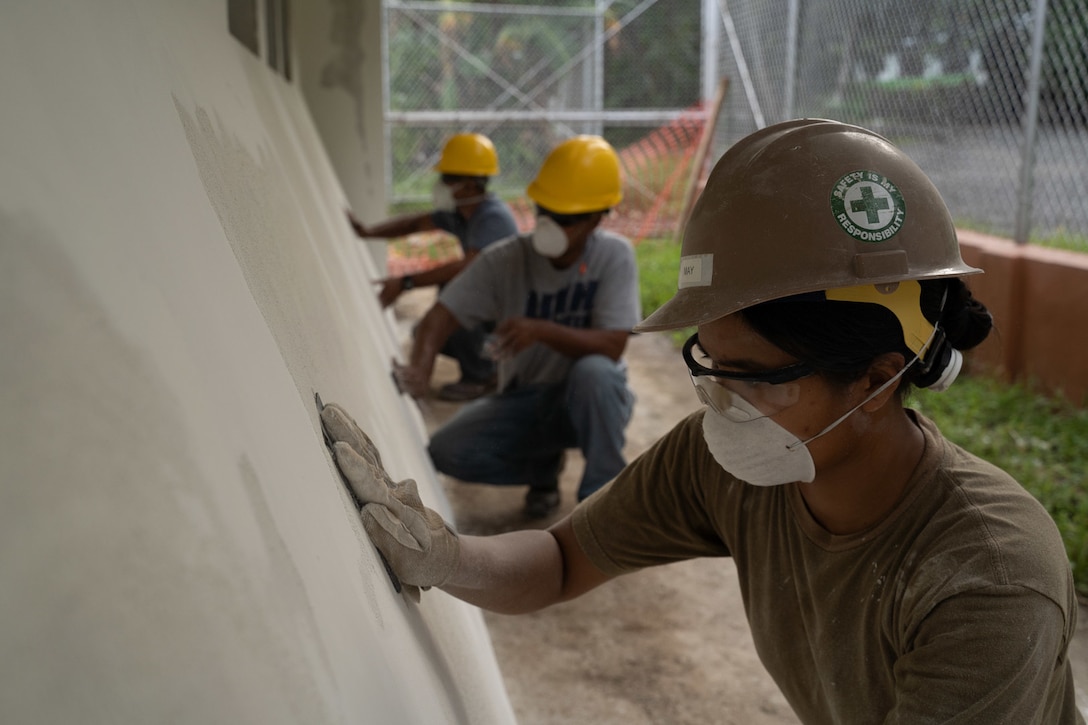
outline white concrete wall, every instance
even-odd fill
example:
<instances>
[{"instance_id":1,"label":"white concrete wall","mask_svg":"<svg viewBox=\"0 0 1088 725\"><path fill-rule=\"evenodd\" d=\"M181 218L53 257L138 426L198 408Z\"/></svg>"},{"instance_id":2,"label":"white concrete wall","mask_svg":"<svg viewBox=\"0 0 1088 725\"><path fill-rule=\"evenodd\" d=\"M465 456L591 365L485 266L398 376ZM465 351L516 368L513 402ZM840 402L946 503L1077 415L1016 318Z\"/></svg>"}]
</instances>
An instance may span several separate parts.
<instances>
[{"instance_id":1,"label":"white concrete wall","mask_svg":"<svg viewBox=\"0 0 1088 725\"><path fill-rule=\"evenodd\" d=\"M394 593L341 485L321 440L313 393L343 404L373 436L394 476L419 478L428 503L446 509L425 452L419 414L393 390L388 370L397 346L369 282L377 270L343 222L344 199L299 93L228 35L225 0L7 0L0 23L0 662L0 722L69 723L372 723L503 722L513 720L480 613L434 590L417 606Z\"/></svg>"},{"instance_id":2,"label":"white concrete wall","mask_svg":"<svg viewBox=\"0 0 1088 725\"><path fill-rule=\"evenodd\" d=\"M381 4L380 0L308 0L291 5L291 22L296 53L295 76L322 142L352 210L359 218L369 222L385 218L387 214L384 159L385 133L383 118ZM384 268L385 244L371 241L367 248L380 267Z\"/></svg>"}]
</instances>

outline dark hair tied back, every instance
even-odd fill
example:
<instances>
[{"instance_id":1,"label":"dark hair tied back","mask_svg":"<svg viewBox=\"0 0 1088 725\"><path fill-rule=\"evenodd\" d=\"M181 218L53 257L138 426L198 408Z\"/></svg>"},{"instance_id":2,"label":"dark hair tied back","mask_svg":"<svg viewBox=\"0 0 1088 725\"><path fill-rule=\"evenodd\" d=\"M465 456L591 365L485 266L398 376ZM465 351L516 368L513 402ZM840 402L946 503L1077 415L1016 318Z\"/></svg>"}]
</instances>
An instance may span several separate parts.
<instances>
[{"instance_id":1,"label":"dark hair tied back","mask_svg":"<svg viewBox=\"0 0 1088 725\"><path fill-rule=\"evenodd\" d=\"M741 314L758 333L773 344L811 366L831 381L849 383L863 375L876 357L884 353L897 352L909 361L915 353L905 345L901 323L889 309L877 304L806 299L799 296L764 303L742 310ZM994 324L990 313L971 293L960 278L940 278L921 281L921 309L927 320L938 325L939 332L930 351L905 377L906 382L921 387L938 386L953 379L962 359L954 350L967 350L980 344L988 335Z\"/></svg>"},{"instance_id":2,"label":"dark hair tied back","mask_svg":"<svg viewBox=\"0 0 1088 725\"><path fill-rule=\"evenodd\" d=\"M924 316L932 322L939 322L949 344L957 350L965 350L973 348L985 340L993 326L993 319L991 314L983 304L975 298L961 278L948 278L921 281L922 291L921 304ZM946 288L947 290L943 313L940 312L941 300ZM940 320L935 319L940 313Z\"/></svg>"}]
</instances>

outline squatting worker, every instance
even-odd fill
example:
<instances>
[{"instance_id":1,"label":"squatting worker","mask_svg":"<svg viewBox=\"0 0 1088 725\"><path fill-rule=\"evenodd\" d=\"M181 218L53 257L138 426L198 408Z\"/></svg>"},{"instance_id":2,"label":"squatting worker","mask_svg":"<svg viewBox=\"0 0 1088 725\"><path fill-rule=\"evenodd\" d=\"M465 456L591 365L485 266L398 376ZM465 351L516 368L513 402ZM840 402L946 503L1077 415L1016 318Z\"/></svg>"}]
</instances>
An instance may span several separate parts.
<instances>
[{"instance_id":1,"label":"squatting worker","mask_svg":"<svg viewBox=\"0 0 1088 725\"><path fill-rule=\"evenodd\" d=\"M480 252L493 243L516 234L517 226L509 206L487 189L489 178L499 173L499 161L494 145L488 137L477 133L461 133L448 138L435 169L440 175L432 189L433 211L396 217L369 226L362 224L348 211L348 219L359 238L393 238L437 229L450 233L458 239L463 253L461 258L420 273L383 279L379 297L382 307L388 307L405 291L418 287L446 284L467 267ZM481 353L488 329L480 326L456 330L440 352L456 360L460 368L460 380L444 385L438 394L441 399L455 401L471 400L494 389L496 371L494 362Z\"/></svg>"},{"instance_id":2,"label":"squatting worker","mask_svg":"<svg viewBox=\"0 0 1088 725\"><path fill-rule=\"evenodd\" d=\"M620 164L614 149L600 136L575 136L554 147L526 191L538 209L534 231L492 245L442 291L417 328L408 365L395 370L403 389L417 397L426 394L436 354L455 329L497 322L488 350L499 360L499 390L467 404L431 436L429 450L436 469L463 481L505 485L528 485L524 514L534 518L545 517L559 505L558 481L566 447L580 447L586 462L577 497L585 498L614 477L625 465L622 449L633 402L622 357L630 331L640 318L637 266L630 241L598 227L607 212L622 199Z\"/></svg>"},{"instance_id":3,"label":"squatting worker","mask_svg":"<svg viewBox=\"0 0 1088 725\"><path fill-rule=\"evenodd\" d=\"M953 382L964 350L986 338L992 319L960 279L979 271L962 262L950 216L934 186L904 154L877 134L835 121L797 120L768 127L738 142L718 162L685 230L678 293L636 329L698 328L683 354L704 409L685 419L609 484L549 530L456 538L434 514L419 551L404 546L374 523L387 509L372 503L362 511L367 532L405 582L436 586L473 604L503 612L526 612L575 597L625 572L695 557L732 556L757 652L800 719L807 723L1079 723L1067 650L1075 629L1076 606L1071 571L1059 534L1043 508L1008 474L944 439L932 422L901 404L909 386L943 388ZM351 435L341 432L336 458L355 488L388 496L359 465ZM399 519L423 532L417 498L399 508ZM331 430L344 431L337 408L321 416Z\"/></svg>"}]
</instances>

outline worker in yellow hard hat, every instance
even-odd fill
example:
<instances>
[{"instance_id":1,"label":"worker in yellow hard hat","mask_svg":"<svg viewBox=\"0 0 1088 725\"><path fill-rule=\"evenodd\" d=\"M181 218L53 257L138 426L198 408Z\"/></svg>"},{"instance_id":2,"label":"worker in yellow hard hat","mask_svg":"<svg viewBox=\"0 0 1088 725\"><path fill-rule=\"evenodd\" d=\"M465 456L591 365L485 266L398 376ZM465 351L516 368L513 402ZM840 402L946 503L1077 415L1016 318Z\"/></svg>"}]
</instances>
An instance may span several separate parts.
<instances>
[{"instance_id":1,"label":"worker in yellow hard hat","mask_svg":"<svg viewBox=\"0 0 1088 725\"><path fill-rule=\"evenodd\" d=\"M558 479L566 448L579 447L587 462L576 496L588 497L623 468L624 430L632 412L633 397L626 384L626 369L622 357L630 331L640 316L637 267L630 241L600 228L601 221L623 197L619 161L614 149L599 136L577 136L562 142L549 154L527 192L537 206L536 229L486 248L471 266L446 287L418 327L409 364L396 370L403 389L418 397L427 394L435 355L455 329L496 322L489 349L499 363L498 392L473 401L433 434L429 449L437 470L464 481L528 486L525 513L531 517L545 517L559 505Z\"/></svg>"},{"instance_id":2,"label":"worker in yellow hard hat","mask_svg":"<svg viewBox=\"0 0 1088 725\"><path fill-rule=\"evenodd\" d=\"M697 328L681 353L701 406L566 518L546 530L522 530L494 536L458 536L404 487L391 487L358 459L369 454L338 408L321 413L342 470L364 506L363 525L402 583L437 587L472 604L504 613L528 612L579 596L626 572L694 558L731 557L759 657L802 723L1081 723L1069 657L1078 608L1070 565L1060 534L1045 509L1012 476L947 440L932 421L904 404L910 388L943 389L955 381L964 351L988 337L993 319L964 281L979 271L962 260L951 215L934 185L902 151L874 132L834 121L802 119L769 126L737 142L719 159L685 228L676 295L634 329L647 331Z\"/></svg>"},{"instance_id":3,"label":"worker in yellow hard hat","mask_svg":"<svg viewBox=\"0 0 1088 725\"><path fill-rule=\"evenodd\" d=\"M450 137L434 170L440 174L432 189L433 210L426 212L401 216L366 226L348 212L349 223L360 238L392 238L434 230L444 230L459 239L463 254L461 258L419 273L387 278L380 281L379 299L383 307L389 306L405 291L418 287L443 286L455 277L484 249L494 242L515 235L517 228L512 211L506 203L487 190L489 179L499 173L498 157L492 141L480 133L461 133ZM483 328L459 330L451 336L442 352L458 361L461 374L460 380L446 385L438 394L442 399L454 401L471 400L495 388L495 363L482 355L482 346L488 330Z\"/></svg>"}]
</instances>

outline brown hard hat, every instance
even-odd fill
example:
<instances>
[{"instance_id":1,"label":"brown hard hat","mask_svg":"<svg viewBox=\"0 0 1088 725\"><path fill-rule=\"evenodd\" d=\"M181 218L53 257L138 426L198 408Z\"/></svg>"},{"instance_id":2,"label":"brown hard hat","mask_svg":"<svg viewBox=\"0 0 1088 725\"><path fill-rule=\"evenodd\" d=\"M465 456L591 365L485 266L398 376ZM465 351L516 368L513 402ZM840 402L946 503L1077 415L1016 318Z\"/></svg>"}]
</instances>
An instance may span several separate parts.
<instances>
[{"instance_id":1,"label":"brown hard hat","mask_svg":"<svg viewBox=\"0 0 1088 725\"><path fill-rule=\"evenodd\" d=\"M863 128L829 120L800 119L769 126L737 142L718 160L684 230L677 294L635 328L636 332L671 329L704 324L755 304L802 293L862 285L892 287L899 281L967 275L982 271L963 263L950 214L935 186L912 160L882 136Z\"/></svg>"}]
</instances>

